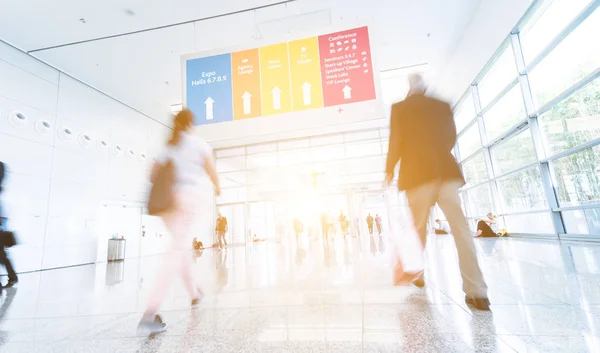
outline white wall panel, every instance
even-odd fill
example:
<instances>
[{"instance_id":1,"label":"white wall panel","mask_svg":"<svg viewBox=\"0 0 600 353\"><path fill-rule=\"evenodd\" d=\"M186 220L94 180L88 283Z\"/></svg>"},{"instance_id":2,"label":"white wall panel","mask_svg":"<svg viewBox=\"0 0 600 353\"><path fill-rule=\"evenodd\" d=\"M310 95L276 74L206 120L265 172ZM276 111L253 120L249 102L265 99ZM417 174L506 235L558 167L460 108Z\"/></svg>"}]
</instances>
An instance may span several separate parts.
<instances>
[{"instance_id":1,"label":"white wall panel","mask_svg":"<svg viewBox=\"0 0 600 353\"><path fill-rule=\"evenodd\" d=\"M2 200L10 221L8 226L17 233L18 244L10 250L15 269L19 272L36 270L40 268L45 235L46 217L49 193L50 180L31 176L9 173L6 177L4 186L5 190ZM2 268L4 274L6 269Z\"/></svg>"},{"instance_id":2,"label":"white wall panel","mask_svg":"<svg viewBox=\"0 0 600 353\"><path fill-rule=\"evenodd\" d=\"M115 157L116 159L111 161L109 168L109 174L107 180L108 184L107 186L108 198L112 199L127 200L132 200L134 194L136 193L145 191L145 183L147 179L147 173L142 167L137 160L127 160L123 157Z\"/></svg>"},{"instance_id":3,"label":"white wall panel","mask_svg":"<svg viewBox=\"0 0 600 353\"><path fill-rule=\"evenodd\" d=\"M54 268L78 265L82 264L93 263L96 261L96 243L91 242L86 244L71 246L52 246L45 249L43 257L42 268Z\"/></svg>"},{"instance_id":4,"label":"white wall panel","mask_svg":"<svg viewBox=\"0 0 600 353\"><path fill-rule=\"evenodd\" d=\"M143 215L142 218L142 231L145 231L144 235L141 239L140 252L141 250L140 256L146 256L164 253L169 245L168 240L167 231L161 219L160 218L147 215Z\"/></svg>"},{"instance_id":5,"label":"white wall panel","mask_svg":"<svg viewBox=\"0 0 600 353\"><path fill-rule=\"evenodd\" d=\"M59 117L73 121L77 121L82 126L93 130L98 134L108 134L110 126L110 117L112 100L106 96L78 81L61 73L60 83L58 113Z\"/></svg>"},{"instance_id":6,"label":"white wall panel","mask_svg":"<svg viewBox=\"0 0 600 353\"><path fill-rule=\"evenodd\" d=\"M0 41L0 60L8 63L30 73L55 85L58 85L59 79L59 72L55 69L43 63L37 59L20 51L5 43Z\"/></svg>"},{"instance_id":7,"label":"white wall panel","mask_svg":"<svg viewBox=\"0 0 600 353\"><path fill-rule=\"evenodd\" d=\"M0 92L0 96L6 97L39 109L51 114L56 114L57 97L58 93L58 87L54 84L40 78L26 71L20 69L3 61L0 61Z\"/></svg>"},{"instance_id":8,"label":"white wall panel","mask_svg":"<svg viewBox=\"0 0 600 353\"><path fill-rule=\"evenodd\" d=\"M48 220L45 251L48 249L59 246L67 246L82 245L87 243L96 238L91 235L86 233L85 230L86 219L78 215L65 215L61 217L53 217Z\"/></svg>"},{"instance_id":9,"label":"white wall panel","mask_svg":"<svg viewBox=\"0 0 600 353\"><path fill-rule=\"evenodd\" d=\"M75 151L59 148L55 148L53 170L53 179L85 183L94 188L103 187L106 182L108 175L108 165L107 161L101 159L102 155L94 149L90 151Z\"/></svg>"},{"instance_id":10,"label":"white wall panel","mask_svg":"<svg viewBox=\"0 0 600 353\"><path fill-rule=\"evenodd\" d=\"M0 160L6 164L8 171L15 173L30 175L35 175L44 178L49 178L51 174L53 147L38 143L32 142L0 133Z\"/></svg>"},{"instance_id":11,"label":"white wall panel","mask_svg":"<svg viewBox=\"0 0 600 353\"><path fill-rule=\"evenodd\" d=\"M53 216L48 219L45 240L43 268L50 268L95 262L96 257L96 251L98 234L94 226L95 220L87 217L81 213L69 212L63 212L62 214ZM74 200L71 196L69 199Z\"/></svg>"},{"instance_id":12,"label":"white wall panel","mask_svg":"<svg viewBox=\"0 0 600 353\"><path fill-rule=\"evenodd\" d=\"M153 159L165 148L167 142L171 135L172 131L170 128L165 127L165 126L153 121L149 121L149 135L147 149L148 160L147 167L150 169L153 163Z\"/></svg>"},{"instance_id":13,"label":"white wall panel","mask_svg":"<svg viewBox=\"0 0 600 353\"><path fill-rule=\"evenodd\" d=\"M49 217L60 217L62 218L75 216L84 218L97 219L101 208L105 190L83 183L79 183L70 181L63 181L58 179L52 180L49 205Z\"/></svg>"},{"instance_id":14,"label":"white wall panel","mask_svg":"<svg viewBox=\"0 0 600 353\"><path fill-rule=\"evenodd\" d=\"M133 141L146 142L148 138L148 119L143 115L130 108L118 103L112 104L112 109L110 117L110 125L111 137L117 140L129 140Z\"/></svg>"},{"instance_id":15,"label":"white wall panel","mask_svg":"<svg viewBox=\"0 0 600 353\"><path fill-rule=\"evenodd\" d=\"M43 248L40 246L35 246L29 244L25 245L19 245L10 249L10 257L14 268L17 273L24 272L28 272L38 270L41 268L43 253ZM22 241L22 237L33 231L41 230L43 235L45 225L38 227L33 227L33 224L28 224L27 227L29 231L20 231L18 235L19 237L19 241ZM2 274L6 274L5 268L2 268ZM37 221L38 222L45 222L45 218Z\"/></svg>"},{"instance_id":16,"label":"white wall panel","mask_svg":"<svg viewBox=\"0 0 600 353\"><path fill-rule=\"evenodd\" d=\"M7 173L3 185L4 191L2 195L2 199L4 207L9 217L13 218L17 218L21 216L30 216L36 218L45 218L47 213L50 187L50 179L27 175L11 173ZM38 235L43 239L43 232Z\"/></svg>"}]
</instances>

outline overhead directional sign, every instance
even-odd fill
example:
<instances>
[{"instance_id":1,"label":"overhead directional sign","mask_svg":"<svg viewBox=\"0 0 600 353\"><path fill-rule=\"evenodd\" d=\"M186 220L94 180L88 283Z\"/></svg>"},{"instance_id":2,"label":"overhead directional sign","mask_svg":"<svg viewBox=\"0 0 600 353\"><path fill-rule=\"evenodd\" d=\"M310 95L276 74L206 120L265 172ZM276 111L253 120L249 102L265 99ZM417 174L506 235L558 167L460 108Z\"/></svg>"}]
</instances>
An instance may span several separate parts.
<instances>
[{"instance_id":1,"label":"overhead directional sign","mask_svg":"<svg viewBox=\"0 0 600 353\"><path fill-rule=\"evenodd\" d=\"M187 95L186 106L194 112L196 125L215 123L232 120L233 113L232 100L231 59L231 54L220 55L189 60L186 63L186 71L188 79L186 83Z\"/></svg>"},{"instance_id":2,"label":"overhead directional sign","mask_svg":"<svg viewBox=\"0 0 600 353\"><path fill-rule=\"evenodd\" d=\"M337 106L376 99L369 35L367 26L355 29L227 54L185 60L185 106L193 111L198 125L260 117L310 109Z\"/></svg>"},{"instance_id":3,"label":"overhead directional sign","mask_svg":"<svg viewBox=\"0 0 600 353\"><path fill-rule=\"evenodd\" d=\"M258 117L262 115L261 104L261 84L259 58L258 48L244 51L232 53L231 57L232 63L233 87L234 120L244 119Z\"/></svg>"},{"instance_id":4,"label":"overhead directional sign","mask_svg":"<svg viewBox=\"0 0 600 353\"><path fill-rule=\"evenodd\" d=\"M318 37L316 37L294 41L288 43L290 60L291 83L293 107L294 111L323 107L323 101L320 68Z\"/></svg>"}]
</instances>

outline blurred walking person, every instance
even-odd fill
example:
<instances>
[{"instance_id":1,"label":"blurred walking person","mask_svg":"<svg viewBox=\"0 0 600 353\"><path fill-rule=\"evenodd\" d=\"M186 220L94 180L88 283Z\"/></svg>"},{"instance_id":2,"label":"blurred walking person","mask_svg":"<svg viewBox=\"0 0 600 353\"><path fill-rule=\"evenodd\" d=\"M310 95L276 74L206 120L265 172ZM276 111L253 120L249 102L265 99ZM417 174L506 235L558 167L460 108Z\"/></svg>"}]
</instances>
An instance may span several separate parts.
<instances>
[{"instance_id":1,"label":"blurred walking person","mask_svg":"<svg viewBox=\"0 0 600 353\"><path fill-rule=\"evenodd\" d=\"M368 226L368 230L370 235L373 235L373 228L374 220L370 213L369 213L366 219L367 224Z\"/></svg>"},{"instance_id":2,"label":"blurred walking person","mask_svg":"<svg viewBox=\"0 0 600 353\"><path fill-rule=\"evenodd\" d=\"M380 214L376 214L375 221L376 227L379 235L381 235L382 231L382 218L378 215Z\"/></svg>"},{"instance_id":3,"label":"blurred walking person","mask_svg":"<svg viewBox=\"0 0 600 353\"><path fill-rule=\"evenodd\" d=\"M327 244L329 240L329 228L328 217L327 213L323 212L320 217L321 227L323 239L324 243Z\"/></svg>"},{"instance_id":4,"label":"blurred walking person","mask_svg":"<svg viewBox=\"0 0 600 353\"><path fill-rule=\"evenodd\" d=\"M299 243L300 237L304 230L304 226L301 220L297 217L296 216L293 220L293 225L294 231L296 238L296 245L300 244Z\"/></svg>"},{"instance_id":5,"label":"blurred walking person","mask_svg":"<svg viewBox=\"0 0 600 353\"><path fill-rule=\"evenodd\" d=\"M4 244L4 239L2 239L2 243L0 245L0 262L6 269L8 276L8 283L3 288L11 288L18 282L18 278L11 261L6 251L6 244ZM4 214L2 202L3 182L5 175L5 164L0 160L0 231L6 230L7 224L7 219L5 214ZM0 288L2 288L1 282L0 284Z\"/></svg>"},{"instance_id":6,"label":"blurred walking person","mask_svg":"<svg viewBox=\"0 0 600 353\"><path fill-rule=\"evenodd\" d=\"M226 234L228 230L228 225L227 218L223 216L219 212L218 217L216 223L216 231L218 239L219 248L222 249L223 247L228 245L226 239Z\"/></svg>"},{"instance_id":7,"label":"blurred walking person","mask_svg":"<svg viewBox=\"0 0 600 353\"><path fill-rule=\"evenodd\" d=\"M340 225L340 229L344 237L346 240L349 232L349 226L350 226L348 218L343 212L344 211L340 211L339 220Z\"/></svg>"},{"instance_id":8,"label":"blurred walking person","mask_svg":"<svg viewBox=\"0 0 600 353\"><path fill-rule=\"evenodd\" d=\"M456 243L466 302L480 310L489 310L489 301L487 297L487 287L480 268L473 240L462 208L458 191L465 183L464 179L459 167L451 153L457 138L453 114L449 104L426 96L426 89L422 77L418 75L409 76L410 90L406 100L392 105L389 147L386 166L386 184L390 185L394 177L394 171L399 160L401 165L398 183L398 188L405 192L424 249L426 244L427 222L431 208L437 203L447 218ZM421 288L426 284L422 276L413 283Z\"/></svg>"},{"instance_id":9,"label":"blurred walking person","mask_svg":"<svg viewBox=\"0 0 600 353\"><path fill-rule=\"evenodd\" d=\"M192 243L191 224L200 199L211 197L204 193L202 186L207 175L211 180L216 194L220 195L220 188L211 149L207 143L192 133L194 119L192 112L186 109L177 114L174 120L174 129L167 146L158 157L152 171L151 181L155 183L160 182L161 174L168 168L173 168L172 189L172 201L167 209L158 213L171 235L171 245L167 252L165 261L158 271L147 308L139 324L139 330L150 334L154 334L165 331L167 326L157 313L171 285L173 278L180 275L191 298L192 306L198 305L204 295L193 279L192 268L193 263L190 254L192 250Z\"/></svg>"}]
</instances>

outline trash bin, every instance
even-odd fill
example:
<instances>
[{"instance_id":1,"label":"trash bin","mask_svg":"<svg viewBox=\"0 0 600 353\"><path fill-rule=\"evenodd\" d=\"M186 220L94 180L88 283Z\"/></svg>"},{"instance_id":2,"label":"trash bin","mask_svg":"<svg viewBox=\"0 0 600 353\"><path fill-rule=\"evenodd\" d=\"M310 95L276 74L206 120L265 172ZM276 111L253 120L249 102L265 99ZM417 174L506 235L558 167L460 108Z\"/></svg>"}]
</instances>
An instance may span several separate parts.
<instances>
[{"instance_id":1,"label":"trash bin","mask_svg":"<svg viewBox=\"0 0 600 353\"><path fill-rule=\"evenodd\" d=\"M113 261L108 263L106 267L106 278L105 283L109 286L114 285L120 283L124 281L124 265L125 265L123 261Z\"/></svg>"},{"instance_id":2,"label":"trash bin","mask_svg":"<svg viewBox=\"0 0 600 353\"><path fill-rule=\"evenodd\" d=\"M125 239L109 239L108 244L108 261L121 261L125 259L125 255L126 241Z\"/></svg>"}]
</instances>

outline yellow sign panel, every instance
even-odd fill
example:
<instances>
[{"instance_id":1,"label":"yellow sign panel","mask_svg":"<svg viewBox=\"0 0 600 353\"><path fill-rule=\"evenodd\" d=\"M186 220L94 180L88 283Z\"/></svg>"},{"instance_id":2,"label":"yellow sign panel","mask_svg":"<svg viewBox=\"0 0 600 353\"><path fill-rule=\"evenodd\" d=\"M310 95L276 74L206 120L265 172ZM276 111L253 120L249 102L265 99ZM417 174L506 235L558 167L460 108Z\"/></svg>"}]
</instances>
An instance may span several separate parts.
<instances>
[{"instance_id":1,"label":"yellow sign panel","mask_svg":"<svg viewBox=\"0 0 600 353\"><path fill-rule=\"evenodd\" d=\"M283 43L275 45L259 48L260 58L261 86L262 108L262 112L264 116L292 112L290 85L289 59L288 56L288 47L287 43Z\"/></svg>"},{"instance_id":2,"label":"yellow sign panel","mask_svg":"<svg viewBox=\"0 0 600 353\"><path fill-rule=\"evenodd\" d=\"M320 108L324 107L321 79L321 67L319 55L319 43L317 37L310 38L289 42L289 51L293 110L298 111L307 109Z\"/></svg>"}]
</instances>

